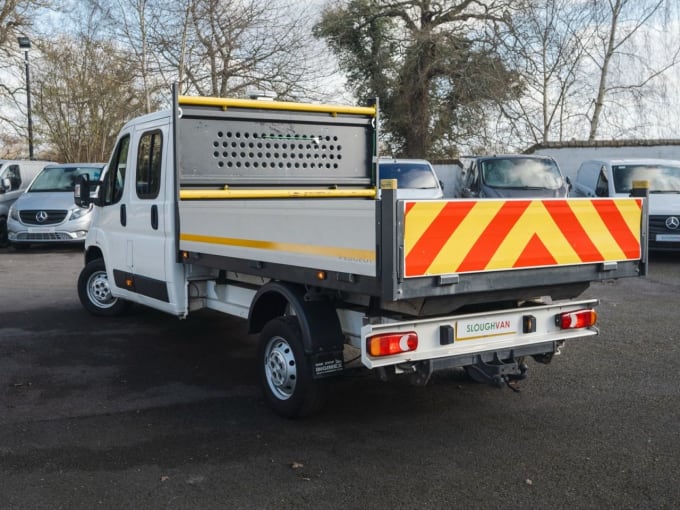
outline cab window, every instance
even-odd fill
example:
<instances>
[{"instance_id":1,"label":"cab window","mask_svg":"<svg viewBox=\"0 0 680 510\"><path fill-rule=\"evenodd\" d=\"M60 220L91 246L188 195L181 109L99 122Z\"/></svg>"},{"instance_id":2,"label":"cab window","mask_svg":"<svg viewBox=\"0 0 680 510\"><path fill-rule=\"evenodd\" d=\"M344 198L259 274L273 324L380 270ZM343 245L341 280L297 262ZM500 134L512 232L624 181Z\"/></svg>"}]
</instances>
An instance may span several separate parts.
<instances>
[{"instance_id":1,"label":"cab window","mask_svg":"<svg viewBox=\"0 0 680 510\"><path fill-rule=\"evenodd\" d=\"M162 145L162 134L159 130L150 132L144 134L140 139L137 156L136 175L136 192L138 197L142 199L153 199L158 196L160 188Z\"/></svg>"},{"instance_id":2,"label":"cab window","mask_svg":"<svg viewBox=\"0 0 680 510\"><path fill-rule=\"evenodd\" d=\"M128 154L131 136L127 135L120 140L116 149L113 155L103 182L103 205L109 205L114 204L120 201L122 197L124 188Z\"/></svg>"}]
</instances>

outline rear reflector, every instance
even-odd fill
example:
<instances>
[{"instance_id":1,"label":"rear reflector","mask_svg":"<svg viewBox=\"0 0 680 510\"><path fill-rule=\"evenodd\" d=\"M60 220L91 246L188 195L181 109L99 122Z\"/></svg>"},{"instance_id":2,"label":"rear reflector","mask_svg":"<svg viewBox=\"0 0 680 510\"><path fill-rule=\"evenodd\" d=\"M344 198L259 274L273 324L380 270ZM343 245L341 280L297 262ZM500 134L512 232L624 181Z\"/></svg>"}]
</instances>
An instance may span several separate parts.
<instances>
[{"instance_id":1,"label":"rear reflector","mask_svg":"<svg viewBox=\"0 0 680 510\"><path fill-rule=\"evenodd\" d=\"M556 322L560 327L562 329L575 329L593 326L597 320L597 312L592 309L585 309L562 313L556 316Z\"/></svg>"},{"instance_id":2,"label":"rear reflector","mask_svg":"<svg viewBox=\"0 0 680 510\"><path fill-rule=\"evenodd\" d=\"M388 333L377 335L367 338L367 350L370 355L375 357L382 356L392 355L416 350L418 343L418 335L414 332L404 332L402 333Z\"/></svg>"}]
</instances>

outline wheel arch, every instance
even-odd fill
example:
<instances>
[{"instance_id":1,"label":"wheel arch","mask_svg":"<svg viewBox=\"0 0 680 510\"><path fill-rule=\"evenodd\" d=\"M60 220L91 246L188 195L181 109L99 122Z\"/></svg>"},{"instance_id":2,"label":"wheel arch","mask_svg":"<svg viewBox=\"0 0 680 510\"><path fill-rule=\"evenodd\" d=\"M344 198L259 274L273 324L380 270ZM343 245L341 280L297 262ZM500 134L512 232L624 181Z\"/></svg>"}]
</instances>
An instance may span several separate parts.
<instances>
[{"instance_id":1,"label":"wheel arch","mask_svg":"<svg viewBox=\"0 0 680 510\"><path fill-rule=\"evenodd\" d=\"M259 333L269 321L278 317L284 316L289 305L299 323L305 352L309 354L321 352L338 352L344 349L344 338L338 315L332 303L326 300L311 300L305 299L306 292L303 286L279 282L269 282L259 289L252 301L248 317L249 333Z\"/></svg>"},{"instance_id":2,"label":"wheel arch","mask_svg":"<svg viewBox=\"0 0 680 510\"><path fill-rule=\"evenodd\" d=\"M86 265L93 260L100 259L104 260L103 252L99 247L95 246L90 246L86 251L84 255L84 261Z\"/></svg>"}]
</instances>

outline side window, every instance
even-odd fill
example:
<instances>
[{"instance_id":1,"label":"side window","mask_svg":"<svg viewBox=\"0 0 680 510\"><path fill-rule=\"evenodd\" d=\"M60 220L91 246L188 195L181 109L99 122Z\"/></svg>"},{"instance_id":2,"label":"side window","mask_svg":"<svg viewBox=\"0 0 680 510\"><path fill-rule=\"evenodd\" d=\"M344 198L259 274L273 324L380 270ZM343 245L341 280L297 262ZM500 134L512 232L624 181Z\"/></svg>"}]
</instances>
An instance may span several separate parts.
<instances>
[{"instance_id":1,"label":"side window","mask_svg":"<svg viewBox=\"0 0 680 510\"><path fill-rule=\"evenodd\" d=\"M144 199L153 199L157 197L159 193L160 187L162 148L162 133L159 131L153 131L144 134L140 140L138 149L136 171L136 192L138 197Z\"/></svg>"},{"instance_id":2,"label":"side window","mask_svg":"<svg viewBox=\"0 0 680 510\"><path fill-rule=\"evenodd\" d=\"M11 186L11 190L15 191L19 189L21 186L22 181L19 166L17 165L12 165L7 168L6 177L10 180Z\"/></svg>"},{"instance_id":3,"label":"side window","mask_svg":"<svg viewBox=\"0 0 680 510\"><path fill-rule=\"evenodd\" d=\"M130 135L127 135L120 140L109 164L108 169L103 182L103 205L110 205L119 202L122 197L124 188L128 154L130 142Z\"/></svg>"},{"instance_id":4,"label":"side window","mask_svg":"<svg viewBox=\"0 0 680 510\"><path fill-rule=\"evenodd\" d=\"M608 178L607 177L606 167L603 166L600 171L598 178L597 184L595 190L595 195L599 197L607 197L609 194Z\"/></svg>"}]
</instances>

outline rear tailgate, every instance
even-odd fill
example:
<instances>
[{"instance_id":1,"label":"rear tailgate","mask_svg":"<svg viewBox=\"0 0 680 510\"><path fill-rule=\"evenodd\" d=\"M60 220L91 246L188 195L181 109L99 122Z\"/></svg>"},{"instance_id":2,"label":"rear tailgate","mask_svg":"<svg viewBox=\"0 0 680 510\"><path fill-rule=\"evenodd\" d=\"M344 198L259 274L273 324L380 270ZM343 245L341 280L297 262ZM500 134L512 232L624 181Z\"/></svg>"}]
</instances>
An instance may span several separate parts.
<instances>
[{"instance_id":1,"label":"rear tailgate","mask_svg":"<svg viewBox=\"0 0 680 510\"><path fill-rule=\"evenodd\" d=\"M396 208L399 228L397 233L398 275L394 294L396 299L459 292L478 292L535 285L545 286L646 274L646 208L642 198L617 198L613 199L578 199L399 201Z\"/></svg>"}]
</instances>

